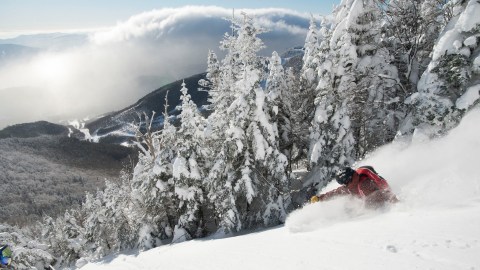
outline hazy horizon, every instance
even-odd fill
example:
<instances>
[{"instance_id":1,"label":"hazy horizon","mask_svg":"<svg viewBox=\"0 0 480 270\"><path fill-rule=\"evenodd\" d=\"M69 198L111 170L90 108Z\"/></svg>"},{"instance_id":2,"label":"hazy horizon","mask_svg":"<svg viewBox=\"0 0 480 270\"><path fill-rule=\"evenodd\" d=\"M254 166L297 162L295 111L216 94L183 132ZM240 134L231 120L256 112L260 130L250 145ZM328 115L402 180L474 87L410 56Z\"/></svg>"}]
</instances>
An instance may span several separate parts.
<instances>
[{"instance_id":1,"label":"hazy horizon","mask_svg":"<svg viewBox=\"0 0 480 270\"><path fill-rule=\"evenodd\" d=\"M10 0L3 0L0 12L0 38L5 37L7 33L12 33L65 32L73 29L77 30L106 28L115 26L119 22L128 20L131 16L156 9L173 8L178 8L186 6L216 6L228 9L284 8L316 16L321 15L327 15L331 13L334 5L338 5L341 0L325 0L319 3L309 0L288 1L284 0L264 0L260 1L252 0L236 1L204 0L200 1L192 0L163 1L159 0L134 1L128 0L106 0L101 2L92 0L75 0L66 2L61 0L47 0L43 1L27 0L22 1ZM12 34L8 38L13 38Z\"/></svg>"},{"instance_id":2,"label":"hazy horizon","mask_svg":"<svg viewBox=\"0 0 480 270\"><path fill-rule=\"evenodd\" d=\"M0 129L8 125L41 120L53 121L79 119L96 116L126 107L152 91L170 82L205 71L208 50L214 50L221 59L222 51L218 48L224 33L230 31L229 23L226 19L232 17L232 9L214 6L184 6L186 7L157 9L133 15L124 21L117 22L115 26L85 33L77 33L73 31L64 35L60 34L22 36L11 39L0 39ZM281 53L294 46L303 46L311 14L299 12L283 8L246 9L244 11L256 19L258 24L269 31L260 36L267 47L260 53L267 57L274 51ZM13 47L4 43L21 45L27 47ZM320 16L313 17L320 23ZM241 11L236 9L235 13L239 16Z\"/></svg>"}]
</instances>

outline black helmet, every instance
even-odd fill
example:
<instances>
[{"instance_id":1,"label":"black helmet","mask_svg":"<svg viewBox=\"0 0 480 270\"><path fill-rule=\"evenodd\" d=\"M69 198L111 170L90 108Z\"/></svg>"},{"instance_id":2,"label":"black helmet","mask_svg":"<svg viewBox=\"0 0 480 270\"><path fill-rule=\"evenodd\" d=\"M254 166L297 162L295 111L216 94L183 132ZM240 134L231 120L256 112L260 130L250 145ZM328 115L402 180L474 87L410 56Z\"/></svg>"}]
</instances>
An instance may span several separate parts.
<instances>
[{"instance_id":1,"label":"black helmet","mask_svg":"<svg viewBox=\"0 0 480 270\"><path fill-rule=\"evenodd\" d=\"M341 169L337 172L335 177L337 182L342 185L346 185L350 182L355 171L351 168L350 167L346 167L342 169Z\"/></svg>"}]
</instances>

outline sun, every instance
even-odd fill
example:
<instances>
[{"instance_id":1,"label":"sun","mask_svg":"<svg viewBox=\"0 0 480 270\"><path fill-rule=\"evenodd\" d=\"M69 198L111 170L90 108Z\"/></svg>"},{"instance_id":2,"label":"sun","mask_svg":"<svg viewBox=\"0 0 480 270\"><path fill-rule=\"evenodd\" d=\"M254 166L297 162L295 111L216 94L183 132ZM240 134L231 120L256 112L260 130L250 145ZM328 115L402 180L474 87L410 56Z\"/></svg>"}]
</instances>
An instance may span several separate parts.
<instances>
[{"instance_id":1,"label":"sun","mask_svg":"<svg viewBox=\"0 0 480 270\"><path fill-rule=\"evenodd\" d=\"M35 62L34 67L34 71L39 79L49 84L59 84L67 80L69 72L69 62L66 56L61 55L57 54L46 54L39 57Z\"/></svg>"}]
</instances>

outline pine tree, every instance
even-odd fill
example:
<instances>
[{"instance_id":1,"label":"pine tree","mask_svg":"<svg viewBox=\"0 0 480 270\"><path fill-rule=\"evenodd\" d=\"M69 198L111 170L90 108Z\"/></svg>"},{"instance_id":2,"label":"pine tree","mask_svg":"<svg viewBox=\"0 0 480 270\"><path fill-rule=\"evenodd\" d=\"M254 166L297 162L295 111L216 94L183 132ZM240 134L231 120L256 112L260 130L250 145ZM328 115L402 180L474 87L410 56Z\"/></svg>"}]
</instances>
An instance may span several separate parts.
<instances>
[{"instance_id":1,"label":"pine tree","mask_svg":"<svg viewBox=\"0 0 480 270\"><path fill-rule=\"evenodd\" d=\"M73 211L66 211L63 216L58 217L54 219L46 217L44 223L45 230L42 233L42 238L45 239L50 246L50 249L61 265L72 265L82 256L85 240L85 232L82 225L79 221L80 213L77 211L71 210Z\"/></svg>"},{"instance_id":2,"label":"pine tree","mask_svg":"<svg viewBox=\"0 0 480 270\"><path fill-rule=\"evenodd\" d=\"M85 259L91 260L100 258L114 252L130 248L134 248L138 239L133 224L132 218L129 212L130 204L129 206L130 187L125 178L123 182L117 183L107 181L105 189L97 192L95 196L88 194L86 200L81 209L85 217L83 227L85 231L84 236L85 243L83 245Z\"/></svg>"},{"instance_id":3,"label":"pine tree","mask_svg":"<svg viewBox=\"0 0 480 270\"><path fill-rule=\"evenodd\" d=\"M218 137L221 133L220 131L224 124L221 112L224 113L227 105L225 102L225 91L224 82L222 79L222 72L220 64L216 55L213 51L210 50L208 55L206 75L206 79L200 79L199 84L203 89L208 90L208 101L209 103L207 108L213 113L207 120L206 134L209 140L207 143L218 143L219 139ZM216 145L208 145L212 150Z\"/></svg>"},{"instance_id":4,"label":"pine tree","mask_svg":"<svg viewBox=\"0 0 480 270\"><path fill-rule=\"evenodd\" d=\"M238 49L236 46L236 37L225 33L223 41L222 39L220 48L226 52L226 55L219 65L215 53L209 53L207 73L207 80L201 82L201 85L208 85L209 91L209 100L212 113L207 120L207 144L210 149L219 149L225 138L225 131L227 124L227 120L225 117L228 108L234 99L234 95L233 88L238 79L239 73L239 65L238 60L239 56ZM232 21L232 29L235 30L235 25Z\"/></svg>"},{"instance_id":5,"label":"pine tree","mask_svg":"<svg viewBox=\"0 0 480 270\"><path fill-rule=\"evenodd\" d=\"M211 164L204 185L207 191L205 195L207 201L212 203L207 203L207 208L211 206L215 222L219 228L229 228L225 230L240 230L238 223L238 212L235 208L235 200L233 196L233 190L227 179L230 175L228 173L233 169L225 164L226 158L225 147L224 143L225 139L225 131L227 128L227 120L226 116L228 107L233 99L233 86L237 76L232 65L236 65L238 56L235 46L235 37L225 33L224 39L221 43L220 48L228 52L219 65L215 54L211 52L208 57L207 80L199 83L208 87L210 107L212 112L208 118L205 135L204 146L211 153L211 157L207 160Z\"/></svg>"},{"instance_id":6,"label":"pine tree","mask_svg":"<svg viewBox=\"0 0 480 270\"><path fill-rule=\"evenodd\" d=\"M199 85L206 88L209 94L209 103L213 105L214 104L218 104L222 94L218 92L219 90L221 72L220 69L220 64L216 55L211 49L208 54L207 62L206 79L202 79L199 81ZM211 108L214 109L216 108Z\"/></svg>"},{"instance_id":7,"label":"pine tree","mask_svg":"<svg viewBox=\"0 0 480 270\"><path fill-rule=\"evenodd\" d=\"M319 35L315 21L312 15L310 22L309 30L306 37L304 46L305 50L303 58L303 64L300 72L300 76L293 89L292 89L294 97L292 100L292 122L296 137L294 140L295 147L301 149L308 149L309 142L309 128L314 116L315 106L314 102L316 94L316 88L318 84L318 68L320 64L320 57L319 53L320 49L319 39ZM304 150L299 158L305 158L308 153Z\"/></svg>"},{"instance_id":8,"label":"pine tree","mask_svg":"<svg viewBox=\"0 0 480 270\"><path fill-rule=\"evenodd\" d=\"M305 50L303 58L303 64L301 72L302 79L305 80L306 85L308 89L304 89L307 91L310 91L315 88L318 81L317 78L317 73L316 71L319 64L319 39L317 27L313 17L312 16L310 23L309 30L306 37L305 44L304 48Z\"/></svg>"},{"instance_id":9,"label":"pine tree","mask_svg":"<svg viewBox=\"0 0 480 270\"><path fill-rule=\"evenodd\" d=\"M291 172L294 165L305 167L306 158L308 154L309 138L308 140L309 127L309 123L304 121L304 119L308 119L310 112L304 111L304 105L301 84L292 67L285 70L285 82L287 89L280 98L282 106L285 108L285 124L280 125L279 134L281 141L280 148L287 157L289 161L289 171Z\"/></svg>"},{"instance_id":10,"label":"pine tree","mask_svg":"<svg viewBox=\"0 0 480 270\"><path fill-rule=\"evenodd\" d=\"M338 167L349 165L355 160L362 157L369 151L394 139L401 120L405 114L403 99L398 96L404 94L397 75L397 68L390 63L390 55L382 39L380 11L373 1L367 0L355 0L353 1L343 1L334 13L336 21L326 25L332 25L332 29L322 28L322 32L325 38L320 47L319 61L321 64L318 69L319 77L319 83L317 87L316 111L311 132L311 153L310 157L320 175L319 182L328 181Z\"/></svg>"},{"instance_id":11,"label":"pine tree","mask_svg":"<svg viewBox=\"0 0 480 270\"><path fill-rule=\"evenodd\" d=\"M142 141L148 143L138 144L139 148L144 150L139 154L139 161L135 167L131 184L132 211L137 215L136 222L138 238L138 245L142 248L150 248L161 244L162 240L173 237L172 231L178 220L177 204L174 189L174 184L172 168L173 161L175 157L175 143L176 129L169 121L169 117L167 113L168 107L168 103L165 106L165 112L163 116L164 126L162 130L158 132L151 131L151 125L153 118L146 122L147 129L143 135L138 135ZM143 147L143 144L151 145L148 150Z\"/></svg>"},{"instance_id":12,"label":"pine tree","mask_svg":"<svg viewBox=\"0 0 480 270\"><path fill-rule=\"evenodd\" d=\"M281 63L281 59L277 52L273 52L268 68L269 72L266 84L266 96L265 109L272 122L274 128L278 134L279 144L282 153L287 157L289 166L288 171L291 172L291 165L298 156L297 146L294 142L294 136L292 128L292 122L293 112L292 105L293 99L291 91L292 84L295 79L291 71L285 71Z\"/></svg>"},{"instance_id":13,"label":"pine tree","mask_svg":"<svg viewBox=\"0 0 480 270\"><path fill-rule=\"evenodd\" d=\"M404 93L400 84L396 67L390 63L391 57L381 34L381 22L380 11L373 0L354 1L346 23L346 30L352 46L355 51L356 60L352 64L352 68L349 72L355 77L355 86L348 90L349 108L353 134L356 142L356 155L360 158L377 147L393 140L397 132L400 121L405 115L405 111L403 107Z\"/></svg>"},{"instance_id":14,"label":"pine tree","mask_svg":"<svg viewBox=\"0 0 480 270\"><path fill-rule=\"evenodd\" d=\"M208 155L207 149L203 148L205 121L198 111L197 107L192 100L184 83L182 83L181 96L182 101L180 118L181 122L181 126L177 133L176 146L177 154L173 164L173 176L175 183L175 193L178 198L178 208L179 220L174 233L178 235L178 230L185 230L183 239L187 240L193 237L199 237L203 236L203 219L202 206L205 202L205 193L203 185L203 180L206 174L205 159Z\"/></svg>"},{"instance_id":15,"label":"pine tree","mask_svg":"<svg viewBox=\"0 0 480 270\"><path fill-rule=\"evenodd\" d=\"M215 158L209 172L207 179L206 187L208 191L208 198L213 204L214 211L217 221L219 230L225 232L236 231L240 231L242 227L239 210L237 209L233 183L235 175L233 173L235 169L232 166L232 164L227 163L228 150L226 146L221 146L218 152L216 152Z\"/></svg>"},{"instance_id":16,"label":"pine tree","mask_svg":"<svg viewBox=\"0 0 480 270\"><path fill-rule=\"evenodd\" d=\"M333 12L337 20L330 23L325 22L322 31L324 38L320 46L320 65L318 69L319 81L317 88L317 96L315 100L316 107L310 135L311 140L310 149L310 161L316 174L314 181L322 186L332 179L334 172L343 166L351 165L355 159L354 139L351 124L349 106L352 90L356 88L354 72L357 61L357 53L345 25L348 18L348 13L352 7L352 1L342 1L341 5ZM332 28L328 29L329 24Z\"/></svg>"},{"instance_id":17,"label":"pine tree","mask_svg":"<svg viewBox=\"0 0 480 270\"><path fill-rule=\"evenodd\" d=\"M475 51L478 45L478 35L480 31L480 22L471 18L471 15L480 9L480 5L475 1L451 1L452 17L434 48L432 55L432 60L423 75L418 85L418 92L411 95L407 101L412 107L411 117L406 119L406 127L428 136L434 136L442 134L458 124L465 111L478 103L478 98L472 98L472 93L478 93L478 85L474 78L480 72L474 67L479 61Z\"/></svg>"},{"instance_id":18,"label":"pine tree","mask_svg":"<svg viewBox=\"0 0 480 270\"><path fill-rule=\"evenodd\" d=\"M390 54L394 56L395 65L399 71L399 79L405 90L407 96L416 92L418 80L430 61L430 56L434 43L438 36L441 30L441 26L446 17L443 7L445 1L441 0L395 0L391 1L377 0L380 4L383 11L384 29L384 34L389 44L389 48Z\"/></svg>"},{"instance_id":19,"label":"pine tree","mask_svg":"<svg viewBox=\"0 0 480 270\"><path fill-rule=\"evenodd\" d=\"M0 223L0 242L2 245L8 245L12 251L13 255L10 269L26 270L33 269L50 269L50 265L54 265L55 257L48 248L48 243L40 235L31 233L33 232L27 228L20 228ZM45 229L41 224L38 229ZM49 220L53 220L50 217Z\"/></svg>"},{"instance_id":20,"label":"pine tree","mask_svg":"<svg viewBox=\"0 0 480 270\"><path fill-rule=\"evenodd\" d=\"M111 240L108 234L105 224L112 222L107 218L106 213L104 195L103 191L98 191L96 195L87 194L85 202L82 207L85 213L89 213L86 218L84 223L85 231L85 239L89 246L85 246L87 256L92 259L98 259L106 255L111 250L112 246Z\"/></svg>"},{"instance_id":21,"label":"pine tree","mask_svg":"<svg viewBox=\"0 0 480 270\"><path fill-rule=\"evenodd\" d=\"M347 109L347 102L343 96L334 87L335 85L332 77L326 72L322 73L318 89L319 93L315 101L316 107L311 136L312 143L310 159L316 172L316 182L322 186L332 179L336 171L342 167L352 165L354 156L354 138L352 133L350 120ZM324 62L325 67L331 66L329 62Z\"/></svg>"},{"instance_id":22,"label":"pine tree","mask_svg":"<svg viewBox=\"0 0 480 270\"><path fill-rule=\"evenodd\" d=\"M228 60L223 68L232 69L226 74L236 74L238 79L234 84L230 84L234 99L226 111L227 125L224 143L215 160L210 175L209 183L211 188L209 197L215 200L215 206L220 218L220 228L226 231L233 231L255 226L276 224L285 218L285 201L282 195L288 183L286 172L287 161L284 155L280 153L278 145L278 132L275 127L270 121L268 112L273 110L266 108L265 93L261 86L264 68L256 53L264 46L257 36L261 32L253 23L251 18L245 16L243 21L237 29L237 35L234 40L229 39L230 44L239 55L233 67Z\"/></svg>"}]
</instances>

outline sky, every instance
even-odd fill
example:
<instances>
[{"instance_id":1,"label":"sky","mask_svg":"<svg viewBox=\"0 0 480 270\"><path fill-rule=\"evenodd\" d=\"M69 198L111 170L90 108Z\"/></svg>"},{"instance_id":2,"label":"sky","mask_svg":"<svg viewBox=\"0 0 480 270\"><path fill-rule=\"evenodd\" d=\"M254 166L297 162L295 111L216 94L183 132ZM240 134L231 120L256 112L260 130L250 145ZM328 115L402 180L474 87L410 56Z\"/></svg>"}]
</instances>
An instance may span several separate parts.
<instances>
[{"instance_id":1,"label":"sky","mask_svg":"<svg viewBox=\"0 0 480 270\"><path fill-rule=\"evenodd\" d=\"M44 120L56 123L61 123L95 117L125 108L147 94L170 82L205 72L208 52L212 49L221 59L225 53L218 48L225 32L231 32L230 23L224 18L231 18L233 7L238 5L231 1L218 2L204 1L202 6L192 6L197 2L175 1L175 7L167 8L158 1L97 1L58 1L54 0L36 1L20 1L0 0L0 129L9 125ZM300 2L294 6L286 2L261 1L249 2L242 1L242 6L251 8L242 10L255 19L259 26L268 31L260 36L266 46L259 54L268 57L275 51L281 54L294 47L304 45L312 13L318 24L326 2L316 3ZM236 20L240 18L240 9L235 7Z\"/></svg>"},{"instance_id":2,"label":"sky","mask_svg":"<svg viewBox=\"0 0 480 270\"><path fill-rule=\"evenodd\" d=\"M291 9L301 12L311 13L315 15L326 15L331 13L334 5L339 4L341 0L323 0L319 1L309 0L299 0L295 1L287 0L204 0L200 1L188 0L163 1L159 0L144 0L140 1L130 0L71 0L67 1L61 0L21 0L1 0L0 5L0 37L11 36L17 33L47 31L64 31L72 29L91 29L114 26L117 22L126 20L132 15L151 10L172 7L180 7L188 5L210 5L228 8L266 8L271 7Z\"/></svg>"}]
</instances>

